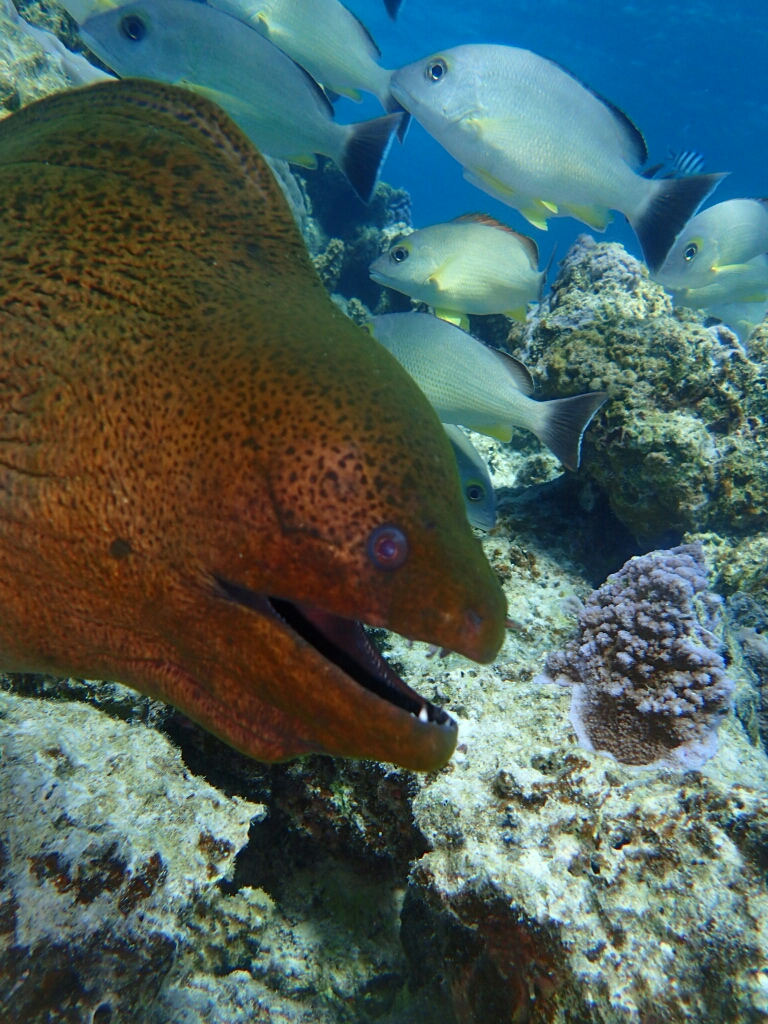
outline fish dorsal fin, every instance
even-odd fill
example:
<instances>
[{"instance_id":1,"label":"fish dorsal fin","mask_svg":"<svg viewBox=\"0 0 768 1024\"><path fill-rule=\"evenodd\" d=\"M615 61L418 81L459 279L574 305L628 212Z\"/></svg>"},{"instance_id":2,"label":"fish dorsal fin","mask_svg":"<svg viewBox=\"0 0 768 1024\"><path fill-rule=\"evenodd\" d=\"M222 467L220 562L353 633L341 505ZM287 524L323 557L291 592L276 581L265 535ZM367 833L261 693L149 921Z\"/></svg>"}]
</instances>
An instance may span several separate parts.
<instances>
[{"instance_id":1,"label":"fish dorsal fin","mask_svg":"<svg viewBox=\"0 0 768 1024\"><path fill-rule=\"evenodd\" d=\"M382 54L375 40L367 27L357 15L345 8L357 24L359 28L369 54L377 60L381 58Z\"/></svg>"},{"instance_id":2,"label":"fish dorsal fin","mask_svg":"<svg viewBox=\"0 0 768 1024\"><path fill-rule=\"evenodd\" d=\"M520 360L513 356L500 350L492 349L495 355L497 355L505 369L512 379L516 388L522 393L530 397L534 391L534 382L529 370Z\"/></svg>"},{"instance_id":3,"label":"fish dorsal fin","mask_svg":"<svg viewBox=\"0 0 768 1024\"><path fill-rule=\"evenodd\" d=\"M594 96L613 116L624 142L624 154L627 161L633 169L637 170L647 162L648 152L646 141L641 131L627 115L617 106L596 91L567 68L555 61L549 59L549 63L553 65L566 74Z\"/></svg>"},{"instance_id":4,"label":"fish dorsal fin","mask_svg":"<svg viewBox=\"0 0 768 1024\"><path fill-rule=\"evenodd\" d=\"M478 212L461 215L453 219L452 223L476 223L496 228L514 236L520 243L529 257L534 268L538 269L539 255L538 247L534 239L517 231L490 215Z\"/></svg>"},{"instance_id":5,"label":"fish dorsal fin","mask_svg":"<svg viewBox=\"0 0 768 1024\"><path fill-rule=\"evenodd\" d=\"M124 309L134 305L161 316L173 316L188 308L198 277L203 277L211 303L253 302L257 295L270 302L275 278L286 295L323 289L281 190L262 156L223 110L191 91L149 80L131 79L99 83L86 89L63 92L29 105L0 123L0 191L23 172L23 183L16 186L17 197L29 210L19 234L30 247L44 231L49 253L55 250L53 235L58 230L66 241L65 251L80 254L90 268L89 294L103 293L102 304ZM52 282L52 290L69 302L69 274ZM126 222L126 234L121 239L114 228L116 217ZM95 190L102 198L100 205L90 202ZM81 230L73 228L80 216L86 217Z\"/></svg>"},{"instance_id":6,"label":"fish dorsal fin","mask_svg":"<svg viewBox=\"0 0 768 1024\"><path fill-rule=\"evenodd\" d=\"M335 110L328 96L322 87L308 71L290 57L297 69L302 73L316 98L321 109L332 119L335 117Z\"/></svg>"}]
</instances>

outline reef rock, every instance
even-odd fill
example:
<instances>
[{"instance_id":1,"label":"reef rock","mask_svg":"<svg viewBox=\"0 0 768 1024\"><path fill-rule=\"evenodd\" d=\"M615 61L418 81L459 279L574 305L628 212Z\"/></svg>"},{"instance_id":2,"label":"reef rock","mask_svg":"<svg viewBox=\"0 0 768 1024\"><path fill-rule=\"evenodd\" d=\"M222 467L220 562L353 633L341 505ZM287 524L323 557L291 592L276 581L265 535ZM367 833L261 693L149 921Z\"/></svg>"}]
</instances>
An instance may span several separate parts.
<instances>
[{"instance_id":1,"label":"reef rock","mask_svg":"<svg viewBox=\"0 0 768 1024\"><path fill-rule=\"evenodd\" d=\"M29 677L11 683L48 697L2 696L4 822L2 999L26 1012L13 1021L42 1022L56 994L67 991L79 1013L68 1019L167 1024L252 1020L310 1021L316 1024L667 1024L753 1023L768 1017L768 895L768 759L734 715L720 727L720 750L696 772L626 766L580 748L569 719L570 689L535 681L549 652L563 648L576 631L579 606L592 589L582 570L548 535L542 544L540 514L522 505L502 513L501 528L486 541L486 550L509 592L515 625L495 666L483 667L381 634L386 656L421 692L456 715L461 726L457 754L445 770L430 777L318 757L266 767L235 754L182 719L138 700L134 708L122 688L105 687L106 711L50 697L52 684L30 689ZM159 728L181 745L186 764L216 781L216 789L192 775ZM68 695L92 702L99 688L68 685ZM728 671L743 691L746 671L736 662ZM15 983L31 970L24 997L38 1002L22 1003Z\"/></svg>"},{"instance_id":2,"label":"reef rock","mask_svg":"<svg viewBox=\"0 0 768 1024\"><path fill-rule=\"evenodd\" d=\"M617 244L596 244L587 236L581 236L564 260L552 291L523 332L513 329L514 353L524 360L537 378L537 398L559 397L593 389L607 389L610 398L585 435L582 464L586 473L607 491L614 513L639 538L649 541L683 531L714 530L722 534L745 536L768 526L768 446L765 425L768 414L765 345L754 343L747 353L727 327L705 325L701 316L686 309L673 309L670 297L648 278L647 269Z\"/></svg>"}]
</instances>

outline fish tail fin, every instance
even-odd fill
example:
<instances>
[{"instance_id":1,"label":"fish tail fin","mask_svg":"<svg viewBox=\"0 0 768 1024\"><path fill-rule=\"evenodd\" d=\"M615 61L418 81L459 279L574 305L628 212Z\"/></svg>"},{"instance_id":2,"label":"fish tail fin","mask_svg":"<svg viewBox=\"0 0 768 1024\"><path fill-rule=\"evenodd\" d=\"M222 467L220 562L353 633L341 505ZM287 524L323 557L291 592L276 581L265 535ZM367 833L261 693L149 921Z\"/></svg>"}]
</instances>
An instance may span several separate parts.
<instances>
[{"instance_id":1,"label":"fish tail fin","mask_svg":"<svg viewBox=\"0 0 768 1024\"><path fill-rule=\"evenodd\" d=\"M557 248L557 244L555 241L548 262L544 270L541 274L539 290L538 291L538 302L541 303L543 299L549 274L554 261Z\"/></svg>"},{"instance_id":2,"label":"fish tail fin","mask_svg":"<svg viewBox=\"0 0 768 1024\"><path fill-rule=\"evenodd\" d=\"M637 215L629 218L640 243L646 263L653 273L661 267L677 236L702 203L726 175L722 174L707 174L678 178L654 180L651 184L650 198Z\"/></svg>"},{"instance_id":3,"label":"fish tail fin","mask_svg":"<svg viewBox=\"0 0 768 1024\"><path fill-rule=\"evenodd\" d=\"M407 112L394 96L390 89L391 79L394 72L386 69L381 69L381 75L380 80L377 84L376 94L382 106L387 113L399 113L403 115L400 125L397 130L398 142L403 143L411 123L411 114Z\"/></svg>"},{"instance_id":4,"label":"fish tail fin","mask_svg":"<svg viewBox=\"0 0 768 1024\"><path fill-rule=\"evenodd\" d=\"M352 187L363 203L369 203L375 189L381 168L389 151L395 134L401 126L404 114L400 113L392 113L382 117L352 125L340 161L341 168Z\"/></svg>"},{"instance_id":5,"label":"fish tail fin","mask_svg":"<svg viewBox=\"0 0 768 1024\"><path fill-rule=\"evenodd\" d=\"M384 4L388 15L394 21L396 19L403 0L384 0Z\"/></svg>"},{"instance_id":6,"label":"fish tail fin","mask_svg":"<svg viewBox=\"0 0 768 1024\"><path fill-rule=\"evenodd\" d=\"M574 471L579 468L582 436L595 414L608 398L607 393L598 391L571 397L551 400L540 403L542 418L541 426L535 431L536 435L562 463L568 469Z\"/></svg>"}]
</instances>

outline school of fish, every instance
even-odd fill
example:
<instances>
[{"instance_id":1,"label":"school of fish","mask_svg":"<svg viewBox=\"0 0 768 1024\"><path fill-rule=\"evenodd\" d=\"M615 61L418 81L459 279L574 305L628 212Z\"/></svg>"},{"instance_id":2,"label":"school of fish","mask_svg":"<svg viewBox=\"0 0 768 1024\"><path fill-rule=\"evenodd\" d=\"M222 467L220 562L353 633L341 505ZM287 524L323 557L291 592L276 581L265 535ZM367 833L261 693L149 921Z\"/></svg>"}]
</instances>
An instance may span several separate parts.
<instances>
[{"instance_id":1,"label":"school of fish","mask_svg":"<svg viewBox=\"0 0 768 1024\"><path fill-rule=\"evenodd\" d=\"M526 366L470 336L470 316L501 314L523 321L544 292L548 273L533 237L476 211L398 238L370 266L371 279L433 310L375 316L365 333L345 318L325 295L264 156L312 167L320 154L339 166L359 200L369 203L393 141L406 146L410 118L417 120L462 167L467 180L544 231L551 217L570 217L603 232L617 210L632 224L651 274L680 304L700 308L730 324L743 340L768 311L768 203L761 199L730 200L697 212L725 175L705 172L702 154L690 149L648 169L644 136L627 115L555 62L519 47L474 43L447 48L401 68L387 68L371 33L339 0L62 0L88 48L113 75L69 52L52 33L27 25L10 0L2 0L7 17L59 60L70 83L83 89L33 104L0 124L0 261L8 302L0 336L10 374L0 392L0 417L6 425L0 487L0 563L3 569L0 668L116 677L174 704L234 747L269 761L312 751L386 760L418 770L445 764L456 744L455 722L411 690L375 651L360 623L386 627L487 662L502 643L506 601L469 527L493 529L497 505L489 472L463 427L508 442L517 428L532 432L572 472L580 466L582 434L608 397L603 391L537 402ZM340 95L359 101L363 92L376 97L384 113L350 125L336 122L333 104ZM68 246L71 267L47 278ZM394 21L402 0L383 0Z\"/></svg>"}]
</instances>

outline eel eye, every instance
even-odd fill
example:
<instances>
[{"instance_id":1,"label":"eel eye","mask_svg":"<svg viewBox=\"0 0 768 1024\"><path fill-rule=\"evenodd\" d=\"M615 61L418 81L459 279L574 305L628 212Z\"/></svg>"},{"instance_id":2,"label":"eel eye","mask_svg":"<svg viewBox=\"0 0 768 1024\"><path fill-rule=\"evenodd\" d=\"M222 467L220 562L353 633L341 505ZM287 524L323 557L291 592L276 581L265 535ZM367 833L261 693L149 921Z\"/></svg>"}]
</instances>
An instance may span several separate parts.
<instances>
[{"instance_id":1,"label":"eel eye","mask_svg":"<svg viewBox=\"0 0 768 1024\"><path fill-rule=\"evenodd\" d=\"M120 21L120 30L122 35L130 41L137 42L144 38L147 30L146 25L142 18L136 15L127 15Z\"/></svg>"},{"instance_id":2,"label":"eel eye","mask_svg":"<svg viewBox=\"0 0 768 1024\"><path fill-rule=\"evenodd\" d=\"M470 484L466 487L465 492L467 500L473 503L481 502L485 496L485 489L479 484L474 484Z\"/></svg>"},{"instance_id":3,"label":"eel eye","mask_svg":"<svg viewBox=\"0 0 768 1024\"><path fill-rule=\"evenodd\" d=\"M428 79L434 82L437 82L441 80L447 71L447 64L442 58L438 58L427 64L426 73Z\"/></svg>"},{"instance_id":4,"label":"eel eye","mask_svg":"<svg viewBox=\"0 0 768 1024\"><path fill-rule=\"evenodd\" d=\"M367 549L369 557L375 566L380 569L391 570L399 568L406 561L408 554L408 544L405 534L398 527L387 524L374 529L369 537Z\"/></svg>"},{"instance_id":5,"label":"eel eye","mask_svg":"<svg viewBox=\"0 0 768 1024\"><path fill-rule=\"evenodd\" d=\"M390 255L392 260L397 263L401 263L407 259L409 255L408 250L403 246L399 246L391 250Z\"/></svg>"},{"instance_id":6,"label":"eel eye","mask_svg":"<svg viewBox=\"0 0 768 1024\"><path fill-rule=\"evenodd\" d=\"M684 257L687 262L693 261L698 252L698 246L694 241L688 245L684 251Z\"/></svg>"}]
</instances>

